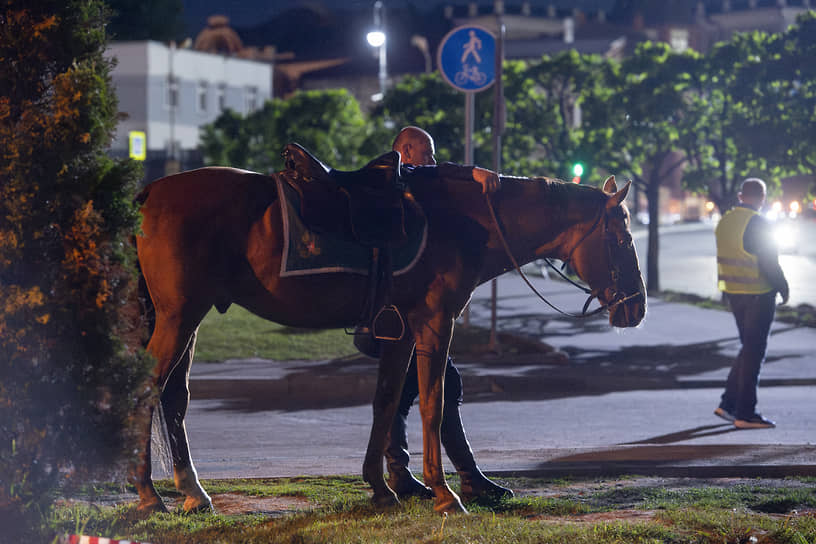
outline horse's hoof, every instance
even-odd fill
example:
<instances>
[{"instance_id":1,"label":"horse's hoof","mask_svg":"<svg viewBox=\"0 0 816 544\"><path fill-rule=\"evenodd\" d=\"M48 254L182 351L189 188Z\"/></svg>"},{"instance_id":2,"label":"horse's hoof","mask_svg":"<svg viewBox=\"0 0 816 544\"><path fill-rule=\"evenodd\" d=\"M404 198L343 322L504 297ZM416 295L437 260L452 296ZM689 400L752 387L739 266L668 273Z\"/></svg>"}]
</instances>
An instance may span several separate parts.
<instances>
[{"instance_id":1,"label":"horse's hoof","mask_svg":"<svg viewBox=\"0 0 816 544\"><path fill-rule=\"evenodd\" d=\"M211 501L202 501L189 497L185 501L183 508L185 514L206 513L214 513L215 511Z\"/></svg>"},{"instance_id":2,"label":"horse's hoof","mask_svg":"<svg viewBox=\"0 0 816 544\"><path fill-rule=\"evenodd\" d=\"M434 509L437 512L441 514L459 514L457 513L468 514L468 512L457 495L452 494L448 499L441 499L437 498L435 502Z\"/></svg>"},{"instance_id":3,"label":"horse's hoof","mask_svg":"<svg viewBox=\"0 0 816 544\"><path fill-rule=\"evenodd\" d=\"M147 502L140 502L136 508L136 512L141 516L146 518L156 513L168 513L168 510L161 500L157 501Z\"/></svg>"},{"instance_id":4,"label":"horse's hoof","mask_svg":"<svg viewBox=\"0 0 816 544\"><path fill-rule=\"evenodd\" d=\"M372 496L372 501L375 507L379 509L391 509L396 507L400 505L400 502L398 498L394 493L389 490L388 494L376 495Z\"/></svg>"}]
</instances>

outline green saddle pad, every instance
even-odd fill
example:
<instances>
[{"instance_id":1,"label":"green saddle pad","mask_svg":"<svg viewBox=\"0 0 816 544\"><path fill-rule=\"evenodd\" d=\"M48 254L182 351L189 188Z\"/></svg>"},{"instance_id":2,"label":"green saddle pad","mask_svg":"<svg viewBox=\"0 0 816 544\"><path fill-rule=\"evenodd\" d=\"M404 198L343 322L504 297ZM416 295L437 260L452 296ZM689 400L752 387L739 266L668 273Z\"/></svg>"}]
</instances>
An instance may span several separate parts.
<instances>
[{"instance_id":1,"label":"green saddle pad","mask_svg":"<svg viewBox=\"0 0 816 544\"><path fill-rule=\"evenodd\" d=\"M367 275L369 271L371 249L341 237L309 230L300 217L300 195L281 178L276 176L283 226L284 247L280 272L280 277L341 272ZM427 237L427 225L424 215L413 207L406 207L406 230L409 238L406 243L392 250L392 260L395 276L408 272L419 259L426 245Z\"/></svg>"}]
</instances>

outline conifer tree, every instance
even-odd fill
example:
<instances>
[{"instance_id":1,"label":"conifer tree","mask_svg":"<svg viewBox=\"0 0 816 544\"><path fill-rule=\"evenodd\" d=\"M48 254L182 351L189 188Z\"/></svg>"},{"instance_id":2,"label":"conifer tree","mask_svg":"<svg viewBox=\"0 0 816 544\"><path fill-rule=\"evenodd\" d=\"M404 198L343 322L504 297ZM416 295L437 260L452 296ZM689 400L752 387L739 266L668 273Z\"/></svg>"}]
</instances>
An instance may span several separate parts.
<instances>
[{"instance_id":1,"label":"conifer tree","mask_svg":"<svg viewBox=\"0 0 816 544\"><path fill-rule=\"evenodd\" d=\"M132 201L140 170L131 161L113 161L105 155L116 121L116 99L110 78L111 63L103 57L107 11L101 0L6 0L0 10L0 273L0 525L7 539L15 529L23 531L50 509L55 492L66 482L83 480L88 471L114 467L128 443L126 423L134 407L137 392L148 375L148 361L142 349L134 291L133 252L130 241L138 216Z\"/></svg>"}]
</instances>

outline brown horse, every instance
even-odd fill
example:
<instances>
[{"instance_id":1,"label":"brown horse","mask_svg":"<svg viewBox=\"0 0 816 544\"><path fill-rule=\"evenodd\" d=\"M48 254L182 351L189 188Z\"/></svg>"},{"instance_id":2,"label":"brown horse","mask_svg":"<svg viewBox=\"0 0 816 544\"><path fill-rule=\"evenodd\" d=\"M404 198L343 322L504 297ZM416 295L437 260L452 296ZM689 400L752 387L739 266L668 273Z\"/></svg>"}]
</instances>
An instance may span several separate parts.
<instances>
[{"instance_id":1,"label":"brown horse","mask_svg":"<svg viewBox=\"0 0 816 544\"><path fill-rule=\"evenodd\" d=\"M621 327L637 326L646 313L646 296L629 227L629 214L623 203L630 184L618 190L612 176L606 182L603 190L541 178L501 177L501 189L490 196L500 227L492 220L488 201L476 183L443 178L432 166L405 173L413 198L422 205L428 224L426 248L410 272L394 277L392 300L404 315L409 332L398 342L384 342L373 406L373 423L362 476L372 486L374 503L385 505L398 502L384 480L383 453L412 350L417 352L421 416L423 423L424 481L434 492L437 511L465 511L457 495L445 484L440 447L440 431L445 363L456 317L463 311L475 287L512 268L498 232L499 227L517 262L524 263L547 256L567 261L609 311L610 325ZM268 320L292 327L333 328L353 326L362 312L368 280L361 274L339 273L281 277L282 219L274 177L230 168L204 168L166 177L151 184L140 194L143 234L137 238L138 258L155 310L155 327L147 349L157 360L154 378L159 387L170 441L176 488L186 496L184 510L212 509L211 500L199 482L189 452L184 420L189 399L188 380L198 325L212 306L223 312L233 302ZM140 496L139 510L160 511L165 508L151 481L150 436L152 405L140 425L147 441L130 477Z\"/></svg>"}]
</instances>

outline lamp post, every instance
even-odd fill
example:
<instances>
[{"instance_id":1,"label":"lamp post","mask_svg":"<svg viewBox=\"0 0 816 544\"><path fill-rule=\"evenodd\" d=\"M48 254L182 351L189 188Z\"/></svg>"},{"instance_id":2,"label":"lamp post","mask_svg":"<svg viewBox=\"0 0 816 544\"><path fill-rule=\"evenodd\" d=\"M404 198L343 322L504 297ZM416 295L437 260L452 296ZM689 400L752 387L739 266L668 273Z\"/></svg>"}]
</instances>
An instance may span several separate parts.
<instances>
[{"instance_id":1,"label":"lamp post","mask_svg":"<svg viewBox=\"0 0 816 544\"><path fill-rule=\"evenodd\" d=\"M378 49L379 65L378 77L379 81L380 93L373 97L375 101L381 100L384 95L386 86L387 74L386 41L386 35L384 31L385 22L384 11L384 6L382 0L377 0L374 4L373 10L374 24L374 30L368 32L366 38L369 44Z\"/></svg>"},{"instance_id":2,"label":"lamp post","mask_svg":"<svg viewBox=\"0 0 816 544\"><path fill-rule=\"evenodd\" d=\"M411 44L419 49L423 55L425 63L425 73L432 73L432 67L431 54L430 56L428 41L426 37L421 35L413 35L411 38Z\"/></svg>"}]
</instances>

